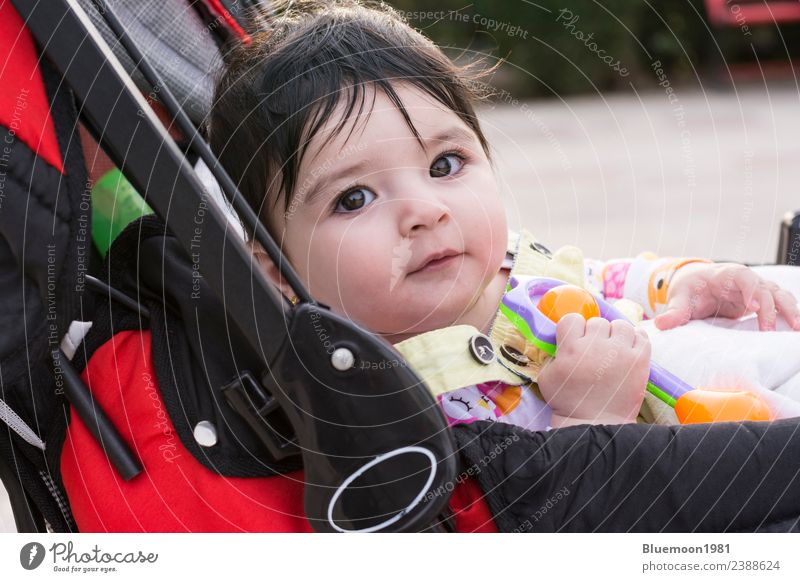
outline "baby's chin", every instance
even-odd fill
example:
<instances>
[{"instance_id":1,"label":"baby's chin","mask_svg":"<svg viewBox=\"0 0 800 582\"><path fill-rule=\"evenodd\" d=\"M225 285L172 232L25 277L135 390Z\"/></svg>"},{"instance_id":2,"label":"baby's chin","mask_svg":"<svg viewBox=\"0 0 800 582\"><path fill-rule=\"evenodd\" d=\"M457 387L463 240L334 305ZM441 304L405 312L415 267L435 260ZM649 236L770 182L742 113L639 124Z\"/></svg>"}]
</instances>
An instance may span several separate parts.
<instances>
[{"instance_id":1,"label":"baby's chin","mask_svg":"<svg viewBox=\"0 0 800 582\"><path fill-rule=\"evenodd\" d=\"M379 307L367 317L372 321L364 327L382 335L412 336L458 324L459 320L465 310L465 305L460 308L445 306L441 306L437 309L432 309L427 305L418 310L408 309L408 305L402 312L392 311L388 309L381 311ZM374 317L379 314L384 314L379 320Z\"/></svg>"},{"instance_id":2,"label":"baby's chin","mask_svg":"<svg viewBox=\"0 0 800 582\"><path fill-rule=\"evenodd\" d=\"M359 301L346 316L373 332L385 336L411 336L458 324L472 308L480 296L469 289L479 288L482 282L478 282L472 287L467 284L468 277L464 277L455 288L452 280L438 288L435 284L426 289L403 286L396 289L392 298L380 297L380 301ZM364 293L362 299L374 298L377 294Z\"/></svg>"}]
</instances>

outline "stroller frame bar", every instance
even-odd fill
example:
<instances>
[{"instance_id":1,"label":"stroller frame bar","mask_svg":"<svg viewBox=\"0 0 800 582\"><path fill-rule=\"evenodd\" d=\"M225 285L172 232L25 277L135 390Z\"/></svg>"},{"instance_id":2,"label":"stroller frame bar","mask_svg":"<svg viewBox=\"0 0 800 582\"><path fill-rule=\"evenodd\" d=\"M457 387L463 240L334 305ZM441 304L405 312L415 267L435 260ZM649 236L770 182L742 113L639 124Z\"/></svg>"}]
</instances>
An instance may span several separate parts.
<instances>
[{"instance_id":1,"label":"stroller frame bar","mask_svg":"<svg viewBox=\"0 0 800 582\"><path fill-rule=\"evenodd\" d=\"M189 140L189 146L205 163L229 198L239 217L243 217L245 223L257 240L280 270L282 276L294 290L300 301L314 303L312 299L289 262L285 260L281 252L254 211L245 200L230 177L218 161L174 96L167 85L132 40L106 0L93 0L105 21L151 86L159 88L159 98L178 127Z\"/></svg>"},{"instance_id":2,"label":"stroller frame bar","mask_svg":"<svg viewBox=\"0 0 800 582\"><path fill-rule=\"evenodd\" d=\"M188 255L200 258L200 269L212 290L222 299L226 288L251 289L253 302L229 301L225 303L227 311L254 347L269 361L274 358L281 343L258 335L258 329L274 329L289 317L285 301L258 269L253 269L251 255L227 224L225 217L214 205L206 203L204 190L190 165L75 0L55 0L44 3L33 0L14 0L14 4L51 61L62 74L81 103L80 114L96 131L102 146L148 203L167 223ZM203 222L200 227L192 220L182 220L192 216ZM201 228L201 236L195 231Z\"/></svg>"}]
</instances>

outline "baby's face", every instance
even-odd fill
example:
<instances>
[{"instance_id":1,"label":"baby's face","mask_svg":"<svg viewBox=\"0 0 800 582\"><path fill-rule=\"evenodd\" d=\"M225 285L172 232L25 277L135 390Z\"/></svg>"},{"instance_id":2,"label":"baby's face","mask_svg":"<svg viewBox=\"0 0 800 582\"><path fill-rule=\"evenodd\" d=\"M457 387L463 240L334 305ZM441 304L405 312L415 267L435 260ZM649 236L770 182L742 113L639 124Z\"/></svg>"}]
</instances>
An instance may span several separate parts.
<instances>
[{"instance_id":1,"label":"baby's face","mask_svg":"<svg viewBox=\"0 0 800 582\"><path fill-rule=\"evenodd\" d=\"M343 105L332 115L330 123L312 141L300 169L295 195L286 214L271 224L274 232L283 232L282 246L313 297L350 319L393 342L426 331L466 321L491 282L497 277L507 246L507 222L492 169L475 133L453 112L408 84L395 87L425 145L421 147L396 106L379 90L370 114L371 93L367 95L363 114L353 118L335 138L322 147L342 114Z\"/></svg>"}]
</instances>

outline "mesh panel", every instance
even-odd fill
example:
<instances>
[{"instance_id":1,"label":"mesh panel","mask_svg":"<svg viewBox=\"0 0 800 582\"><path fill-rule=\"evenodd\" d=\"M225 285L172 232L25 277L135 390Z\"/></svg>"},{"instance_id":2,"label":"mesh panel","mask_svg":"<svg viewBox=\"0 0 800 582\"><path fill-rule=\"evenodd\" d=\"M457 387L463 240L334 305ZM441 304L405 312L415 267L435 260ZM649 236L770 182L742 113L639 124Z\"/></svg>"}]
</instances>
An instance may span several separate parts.
<instances>
[{"instance_id":1,"label":"mesh panel","mask_svg":"<svg viewBox=\"0 0 800 582\"><path fill-rule=\"evenodd\" d=\"M212 100L214 71L222 62L214 37L213 27L204 23L196 11L184 0L115 0L111 7L131 37L151 64L155 67L186 112L195 124L199 124L208 112ZM146 94L152 92L157 95L157 90L152 89L138 71L134 71L134 63L120 45L91 0L78 0L83 8L141 91Z\"/></svg>"}]
</instances>

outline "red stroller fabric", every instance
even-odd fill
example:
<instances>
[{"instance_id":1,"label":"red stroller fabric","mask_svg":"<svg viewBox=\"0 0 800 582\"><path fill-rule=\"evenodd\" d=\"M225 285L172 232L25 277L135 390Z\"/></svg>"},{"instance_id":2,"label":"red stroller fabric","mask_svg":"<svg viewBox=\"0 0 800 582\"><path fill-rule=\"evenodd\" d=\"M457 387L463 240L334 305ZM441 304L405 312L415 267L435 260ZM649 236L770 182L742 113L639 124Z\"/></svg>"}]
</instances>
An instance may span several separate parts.
<instances>
[{"instance_id":1,"label":"red stroller fabric","mask_svg":"<svg viewBox=\"0 0 800 582\"><path fill-rule=\"evenodd\" d=\"M37 55L32 38L23 21L10 2L0 3L0 78L0 85L3 89L0 93L0 125L8 128L38 156L62 173L64 168L53 121L49 114L50 104L45 91Z\"/></svg>"},{"instance_id":2,"label":"red stroller fabric","mask_svg":"<svg viewBox=\"0 0 800 582\"><path fill-rule=\"evenodd\" d=\"M117 334L94 353L82 375L96 399L144 466L144 473L129 482L123 481L115 471L101 448L77 416L72 416L61 458L61 473L76 523L81 531L118 532L187 532L312 532L303 512L303 471L266 478L232 478L220 476L202 465L182 446L159 393L150 353L150 331L126 331ZM455 489L451 502L457 531L497 531L478 485L466 480Z\"/></svg>"}]
</instances>

